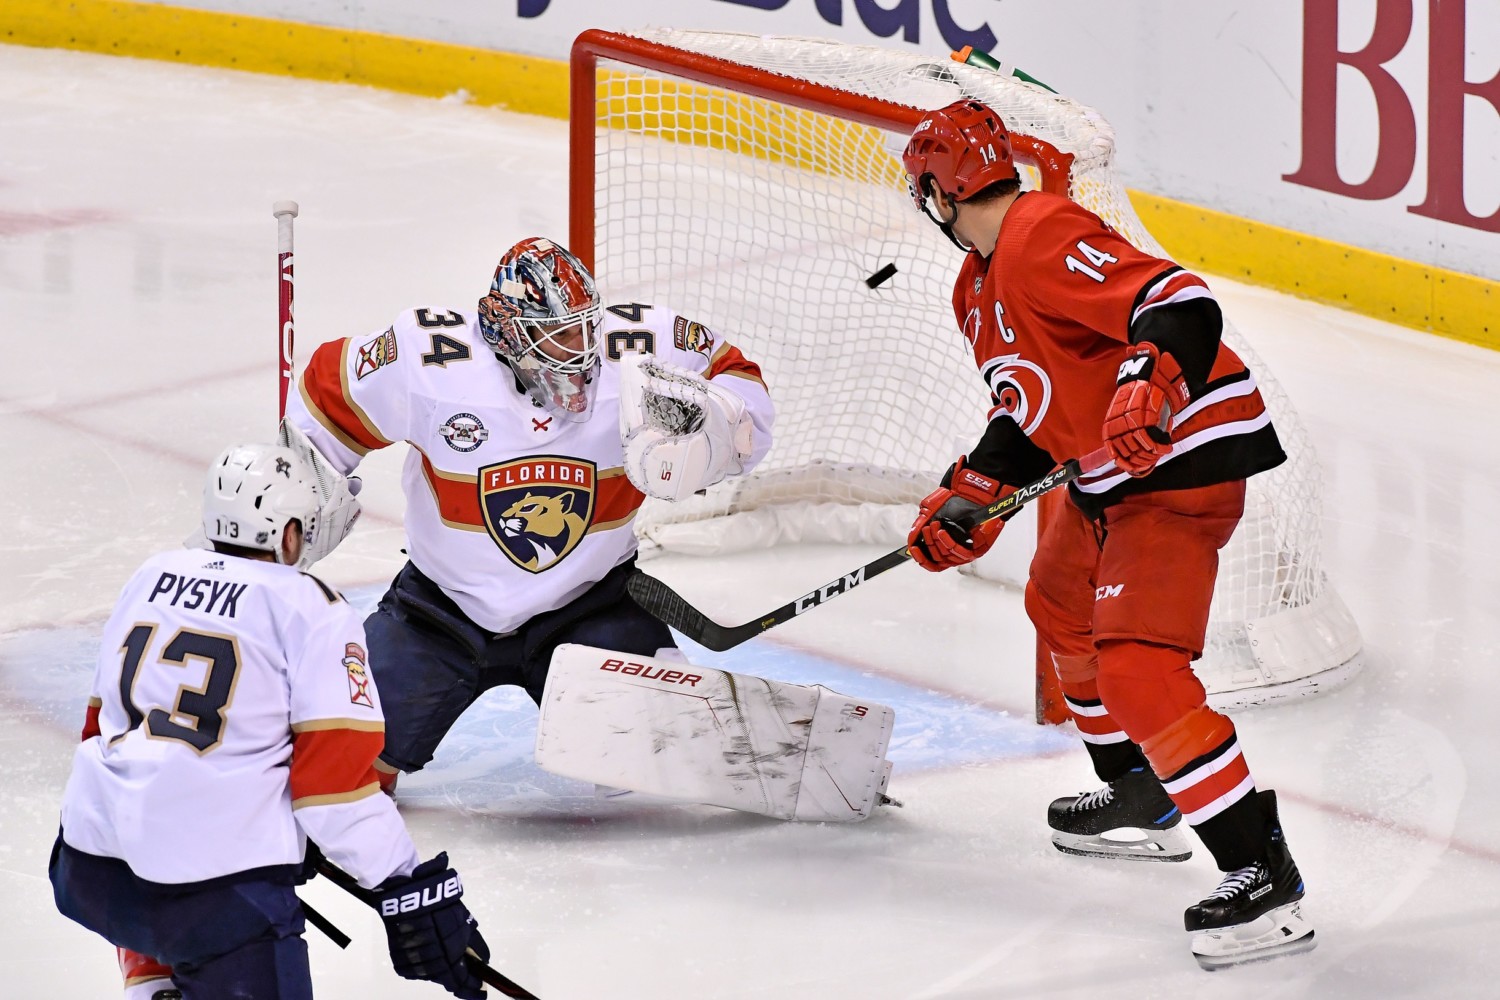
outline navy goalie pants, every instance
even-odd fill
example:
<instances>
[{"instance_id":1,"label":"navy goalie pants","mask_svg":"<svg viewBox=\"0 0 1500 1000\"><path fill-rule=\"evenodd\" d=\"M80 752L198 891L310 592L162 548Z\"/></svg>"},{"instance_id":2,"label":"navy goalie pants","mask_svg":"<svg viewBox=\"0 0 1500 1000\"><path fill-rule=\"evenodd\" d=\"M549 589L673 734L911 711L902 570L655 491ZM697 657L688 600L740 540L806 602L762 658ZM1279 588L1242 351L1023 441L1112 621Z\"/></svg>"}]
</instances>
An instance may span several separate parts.
<instances>
[{"instance_id":1,"label":"navy goalie pants","mask_svg":"<svg viewBox=\"0 0 1500 1000\"><path fill-rule=\"evenodd\" d=\"M49 871L58 911L114 944L150 956L173 967L173 981L186 1000L313 1000L302 907L293 890L297 866L248 872L205 882L166 885L141 879L121 860L91 855L66 845L60 833L50 856Z\"/></svg>"},{"instance_id":2,"label":"navy goalie pants","mask_svg":"<svg viewBox=\"0 0 1500 1000\"><path fill-rule=\"evenodd\" d=\"M386 721L383 764L402 772L418 771L430 762L438 746L460 715L486 691L501 685L518 685L539 705L552 653L562 643L577 643L646 656L676 645L668 628L636 604L624 587L636 563L630 558L566 606L534 616L514 632L500 636L485 631L467 617L443 590L408 561L365 624L370 662Z\"/></svg>"}]
</instances>

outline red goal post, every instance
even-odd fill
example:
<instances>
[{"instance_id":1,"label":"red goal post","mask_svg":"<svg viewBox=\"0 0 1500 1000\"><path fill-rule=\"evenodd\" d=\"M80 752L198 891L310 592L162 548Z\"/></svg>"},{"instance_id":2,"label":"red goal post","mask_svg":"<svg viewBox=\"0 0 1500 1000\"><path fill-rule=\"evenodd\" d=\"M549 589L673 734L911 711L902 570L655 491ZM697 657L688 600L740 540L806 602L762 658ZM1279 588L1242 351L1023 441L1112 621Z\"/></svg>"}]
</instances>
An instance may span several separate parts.
<instances>
[{"instance_id":1,"label":"red goal post","mask_svg":"<svg viewBox=\"0 0 1500 1000\"><path fill-rule=\"evenodd\" d=\"M591 29L578 36L571 56L569 246L591 265L610 301L660 302L722 331L765 369L778 409L777 445L754 475L727 482L682 505L647 504L636 523L645 555L658 548L707 554L800 539L899 543L920 499L960 450L977 439L989 400L953 323L948 297L961 255L910 205L898 152L924 111L967 95L986 101L1005 117L1027 185L1069 195L1149 252L1166 255L1135 214L1113 167L1114 133L1097 112L1053 92L986 70L908 52L822 40L663 30L628 35ZM1217 704L1230 708L1328 688L1358 670L1359 631L1320 569L1321 479L1313 450L1289 400L1230 322L1224 336L1254 369L1292 459L1282 468L1252 480L1245 521L1225 551L1201 675ZM1038 654L1038 718L1065 718L1049 662ZM897 277L873 288L864 279L893 262ZM976 575L1015 580L1015 570L983 568Z\"/></svg>"},{"instance_id":2,"label":"red goal post","mask_svg":"<svg viewBox=\"0 0 1500 1000\"><path fill-rule=\"evenodd\" d=\"M608 94L612 82L600 76L600 59L613 60L702 84L705 88L697 97L706 105L713 101L714 89L719 88L805 110L829 114L887 131L911 133L925 110L802 80L628 35L591 28L580 34L572 46L570 62L570 109L594 108L601 91ZM569 114L569 245L591 269L595 266L595 160L597 116ZM1018 133L1011 136L1014 158L1039 170L1043 190L1067 195L1072 155L1063 153L1042 139ZM693 114L691 109L677 109L672 114Z\"/></svg>"}]
</instances>

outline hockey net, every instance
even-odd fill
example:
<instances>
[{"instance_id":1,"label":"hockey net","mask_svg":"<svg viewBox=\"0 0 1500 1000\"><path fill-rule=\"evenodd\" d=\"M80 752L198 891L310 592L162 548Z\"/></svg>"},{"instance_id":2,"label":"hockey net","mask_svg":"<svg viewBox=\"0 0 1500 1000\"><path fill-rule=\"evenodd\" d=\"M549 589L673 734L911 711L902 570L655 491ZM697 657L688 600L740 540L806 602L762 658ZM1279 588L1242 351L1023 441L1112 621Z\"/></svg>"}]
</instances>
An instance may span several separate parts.
<instances>
[{"instance_id":1,"label":"hockey net","mask_svg":"<svg viewBox=\"0 0 1500 1000\"><path fill-rule=\"evenodd\" d=\"M654 29L632 35L587 31L574 43L570 135L570 244L592 264L608 302L660 302L718 331L761 365L777 406L776 444L753 476L732 479L683 504L648 503L636 522L644 551L722 552L797 540L870 541L899 545L922 498L953 459L980 435L990 400L953 321L948 296L962 256L910 203L899 153L921 113L970 95L994 107L1011 128L1026 185L1064 193L1094 211L1140 248L1166 256L1134 212L1113 166L1114 133L1097 112L1046 89L990 70L903 52L824 40ZM1244 520L1222 557L1206 652L1197 667L1216 704L1232 708L1332 686L1358 669L1359 631L1320 568L1321 486L1316 456L1286 394L1230 323L1224 337L1254 370L1290 460L1251 481ZM882 283L866 281L889 263L897 272Z\"/></svg>"}]
</instances>

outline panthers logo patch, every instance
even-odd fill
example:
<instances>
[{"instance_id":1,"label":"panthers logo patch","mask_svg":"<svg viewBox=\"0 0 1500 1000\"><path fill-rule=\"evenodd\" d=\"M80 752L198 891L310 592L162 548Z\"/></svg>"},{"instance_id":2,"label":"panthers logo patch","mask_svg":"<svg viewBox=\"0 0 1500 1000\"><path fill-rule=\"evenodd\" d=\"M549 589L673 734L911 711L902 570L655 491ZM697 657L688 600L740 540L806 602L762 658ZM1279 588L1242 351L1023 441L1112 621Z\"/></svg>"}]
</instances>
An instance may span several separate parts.
<instances>
[{"instance_id":1,"label":"panthers logo patch","mask_svg":"<svg viewBox=\"0 0 1500 1000\"><path fill-rule=\"evenodd\" d=\"M589 527L595 503L597 475L594 463L572 458L553 456L536 456L482 467L477 475L481 506L488 533L512 562L528 572L541 573L558 563L577 547Z\"/></svg>"},{"instance_id":2,"label":"panthers logo patch","mask_svg":"<svg viewBox=\"0 0 1500 1000\"><path fill-rule=\"evenodd\" d=\"M679 316L674 321L674 344L678 349L698 352L707 355L711 354L714 346L714 336L708 328L699 323L691 321Z\"/></svg>"},{"instance_id":3,"label":"panthers logo patch","mask_svg":"<svg viewBox=\"0 0 1500 1000\"><path fill-rule=\"evenodd\" d=\"M351 704L361 705L370 708L374 707L370 686L370 679L366 663L367 657L364 649L357 643L347 643L343 662L347 671Z\"/></svg>"},{"instance_id":4,"label":"panthers logo patch","mask_svg":"<svg viewBox=\"0 0 1500 1000\"><path fill-rule=\"evenodd\" d=\"M438 428L438 432L448 446L459 452L472 452L488 439L489 432L476 415L469 413L459 413L452 416Z\"/></svg>"},{"instance_id":5,"label":"panthers logo patch","mask_svg":"<svg viewBox=\"0 0 1500 1000\"><path fill-rule=\"evenodd\" d=\"M397 359L397 343L393 329L389 329L358 349L355 372L356 380L360 380Z\"/></svg>"}]
</instances>

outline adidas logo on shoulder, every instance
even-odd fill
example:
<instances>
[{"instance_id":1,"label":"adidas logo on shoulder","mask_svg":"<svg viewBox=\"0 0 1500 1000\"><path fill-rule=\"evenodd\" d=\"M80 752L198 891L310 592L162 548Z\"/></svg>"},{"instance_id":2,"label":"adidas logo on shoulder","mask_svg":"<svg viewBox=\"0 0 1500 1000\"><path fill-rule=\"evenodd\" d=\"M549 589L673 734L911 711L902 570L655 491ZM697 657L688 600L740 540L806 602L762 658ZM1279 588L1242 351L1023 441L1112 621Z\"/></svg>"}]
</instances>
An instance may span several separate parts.
<instances>
[{"instance_id":1,"label":"adidas logo on shoulder","mask_svg":"<svg viewBox=\"0 0 1500 1000\"><path fill-rule=\"evenodd\" d=\"M225 570L225 564L223 560L211 560L203 565L202 569L209 570Z\"/></svg>"}]
</instances>

